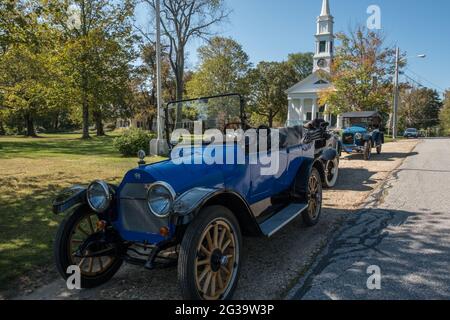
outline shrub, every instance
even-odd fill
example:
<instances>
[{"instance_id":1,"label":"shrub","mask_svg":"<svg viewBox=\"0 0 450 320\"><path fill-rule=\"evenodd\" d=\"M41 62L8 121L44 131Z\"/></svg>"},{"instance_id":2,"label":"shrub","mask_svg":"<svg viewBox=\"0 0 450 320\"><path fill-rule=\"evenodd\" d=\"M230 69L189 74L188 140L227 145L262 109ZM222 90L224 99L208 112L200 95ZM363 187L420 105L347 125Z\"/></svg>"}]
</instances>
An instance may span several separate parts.
<instances>
[{"instance_id":1,"label":"shrub","mask_svg":"<svg viewBox=\"0 0 450 320\"><path fill-rule=\"evenodd\" d=\"M148 155L149 153L150 141L155 138L155 135L149 132L138 129L131 129L126 131L120 136L114 139L114 147L117 148L120 153L125 156L136 156L139 150L144 150Z\"/></svg>"}]
</instances>

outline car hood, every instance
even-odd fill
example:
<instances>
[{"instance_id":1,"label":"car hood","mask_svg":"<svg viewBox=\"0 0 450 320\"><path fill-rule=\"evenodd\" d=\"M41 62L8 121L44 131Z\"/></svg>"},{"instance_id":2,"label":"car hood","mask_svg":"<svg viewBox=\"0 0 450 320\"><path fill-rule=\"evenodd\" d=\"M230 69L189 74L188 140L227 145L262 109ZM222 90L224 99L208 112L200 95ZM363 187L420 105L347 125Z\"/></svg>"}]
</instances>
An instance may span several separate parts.
<instances>
[{"instance_id":1,"label":"car hood","mask_svg":"<svg viewBox=\"0 0 450 320\"><path fill-rule=\"evenodd\" d=\"M193 161L202 159L202 154L205 148L192 148L192 154L184 155L173 160L169 160L140 167L130 171L126 175L123 184L128 183L136 183L149 184L158 181L164 181L172 186L176 193L180 194L195 187L219 188L223 188L225 184L225 176L228 180L242 166L221 164L196 164ZM224 146L224 152L230 151L230 147Z\"/></svg>"},{"instance_id":2,"label":"car hood","mask_svg":"<svg viewBox=\"0 0 450 320\"><path fill-rule=\"evenodd\" d=\"M360 127L356 127L356 126L354 127L347 128L342 132L345 134L351 134L362 133L366 133L367 131L367 129Z\"/></svg>"}]
</instances>

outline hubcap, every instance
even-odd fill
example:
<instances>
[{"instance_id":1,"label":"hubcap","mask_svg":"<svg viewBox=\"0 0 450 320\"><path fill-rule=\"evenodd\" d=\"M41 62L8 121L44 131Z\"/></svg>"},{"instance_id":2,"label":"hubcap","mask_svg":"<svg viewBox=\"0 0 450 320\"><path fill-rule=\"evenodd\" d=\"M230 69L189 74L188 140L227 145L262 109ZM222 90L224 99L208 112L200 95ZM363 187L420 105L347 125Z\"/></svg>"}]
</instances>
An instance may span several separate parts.
<instances>
[{"instance_id":1,"label":"hubcap","mask_svg":"<svg viewBox=\"0 0 450 320\"><path fill-rule=\"evenodd\" d=\"M201 237L195 262L195 273L197 290L204 299L209 300L216 300L220 299L232 285L238 263L238 256L237 239L235 233L229 223L223 219L219 219L207 226Z\"/></svg>"},{"instance_id":2,"label":"hubcap","mask_svg":"<svg viewBox=\"0 0 450 320\"><path fill-rule=\"evenodd\" d=\"M73 265L77 265L80 269L81 273L86 276L95 276L104 272L111 266L114 261L114 257L107 256L97 257L80 257L76 255L79 248L88 238L90 236L97 232L97 225L100 225L96 214L90 214L80 220L73 229L68 243L71 263ZM87 256L94 253L87 250L81 254Z\"/></svg>"}]
</instances>

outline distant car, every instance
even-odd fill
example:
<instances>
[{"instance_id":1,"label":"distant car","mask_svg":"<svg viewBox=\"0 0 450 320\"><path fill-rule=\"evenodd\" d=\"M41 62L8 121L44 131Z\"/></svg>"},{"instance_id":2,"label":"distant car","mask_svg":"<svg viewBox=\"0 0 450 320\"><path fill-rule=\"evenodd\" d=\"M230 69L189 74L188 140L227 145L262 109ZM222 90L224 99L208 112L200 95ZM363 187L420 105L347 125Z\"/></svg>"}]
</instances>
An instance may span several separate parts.
<instances>
[{"instance_id":1,"label":"distant car","mask_svg":"<svg viewBox=\"0 0 450 320\"><path fill-rule=\"evenodd\" d=\"M365 160L370 160L373 148L376 148L377 153L380 154L382 150L382 146L384 143L384 135L381 131L382 125L382 118L380 114L374 110L370 112L354 112L343 114L344 128L342 135L342 141L343 151L347 153L352 153L354 152L363 153Z\"/></svg>"},{"instance_id":2,"label":"distant car","mask_svg":"<svg viewBox=\"0 0 450 320\"><path fill-rule=\"evenodd\" d=\"M413 128L408 128L410 129L405 130L404 135L405 138L410 139L408 138L413 138L418 139L420 137L420 133L417 129Z\"/></svg>"}]
</instances>

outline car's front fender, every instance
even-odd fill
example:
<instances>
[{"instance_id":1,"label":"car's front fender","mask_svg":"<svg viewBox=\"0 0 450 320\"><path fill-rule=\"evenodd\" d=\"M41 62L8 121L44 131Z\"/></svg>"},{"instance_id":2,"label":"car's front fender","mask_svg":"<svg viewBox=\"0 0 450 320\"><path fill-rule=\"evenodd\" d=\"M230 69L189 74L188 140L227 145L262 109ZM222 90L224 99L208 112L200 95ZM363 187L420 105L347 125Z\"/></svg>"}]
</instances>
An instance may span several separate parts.
<instances>
[{"instance_id":1,"label":"car's front fender","mask_svg":"<svg viewBox=\"0 0 450 320\"><path fill-rule=\"evenodd\" d=\"M210 205L221 205L230 209L236 216L239 221L244 234L250 236L257 236L262 234L262 233L248 203L238 194L229 190L209 188L195 188L186 192L177 198L174 204L173 211L177 221L177 225L187 225L193 221L198 215L202 209Z\"/></svg>"},{"instance_id":2,"label":"car's front fender","mask_svg":"<svg viewBox=\"0 0 450 320\"><path fill-rule=\"evenodd\" d=\"M60 214L80 205L86 204L86 197L87 187L77 185L70 188L63 190L54 200L52 204L54 214Z\"/></svg>"}]
</instances>

